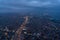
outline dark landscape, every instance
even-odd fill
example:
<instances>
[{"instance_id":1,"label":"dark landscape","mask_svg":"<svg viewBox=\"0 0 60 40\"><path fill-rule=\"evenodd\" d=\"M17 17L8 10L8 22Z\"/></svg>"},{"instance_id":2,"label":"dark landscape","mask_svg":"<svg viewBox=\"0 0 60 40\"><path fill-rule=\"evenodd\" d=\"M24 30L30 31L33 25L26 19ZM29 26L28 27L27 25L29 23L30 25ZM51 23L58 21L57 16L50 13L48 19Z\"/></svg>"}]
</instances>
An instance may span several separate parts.
<instances>
[{"instance_id":1,"label":"dark landscape","mask_svg":"<svg viewBox=\"0 0 60 40\"><path fill-rule=\"evenodd\" d=\"M44 16L34 16L34 15L32 16L32 15L21 15L21 14L14 14L12 13L12 14L5 14L3 15L2 13L0 17L0 40L19 40L18 35L20 35L21 36L21 38L20 38L21 40L53 40L54 39L54 40L59 40L60 39L60 22L58 22L58 20L55 20L54 18L48 15L44 15ZM25 16L28 16L28 21L26 25L24 25L25 27L24 27L25 30L20 29L22 30L22 33L21 34L18 34L16 32L19 29L21 25L23 25L22 23L26 20L24 18ZM17 34L17 37L16 34ZM20 31L18 33L19 33ZM23 27L23 26L22 27ZM16 36L16 37L15 36ZM23 37L22 37L23 36ZM17 38L18 38L18 39Z\"/></svg>"},{"instance_id":2,"label":"dark landscape","mask_svg":"<svg viewBox=\"0 0 60 40\"><path fill-rule=\"evenodd\" d=\"M0 40L60 40L60 0L0 0Z\"/></svg>"}]
</instances>

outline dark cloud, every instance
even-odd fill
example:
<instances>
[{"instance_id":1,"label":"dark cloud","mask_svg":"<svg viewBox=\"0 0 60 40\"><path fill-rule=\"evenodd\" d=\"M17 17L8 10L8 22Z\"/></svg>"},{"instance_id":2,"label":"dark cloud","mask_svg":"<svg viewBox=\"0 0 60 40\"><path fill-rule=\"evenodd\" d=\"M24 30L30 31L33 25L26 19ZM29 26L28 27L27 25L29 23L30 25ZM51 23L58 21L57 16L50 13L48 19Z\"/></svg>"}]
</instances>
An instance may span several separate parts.
<instances>
[{"instance_id":1,"label":"dark cloud","mask_svg":"<svg viewBox=\"0 0 60 40\"><path fill-rule=\"evenodd\" d=\"M2 11L6 9L15 10L18 11L18 10L27 10L32 8L27 8L27 7L21 7L21 4L22 6L31 6L31 7L54 7L60 4L60 0L0 0L0 12L1 12L1 7L5 9L2 9ZM33 8L32 9L33 9Z\"/></svg>"},{"instance_id":2,"label":"dark cloud","mask_svg":"<svg viewBox=\"0 0 60 40\"><path fill-rule=\"evenodd\" d=\"M3 4L17 4L29 6L34 6L38 7L47 6L52 6L60 4L60 0L0 0L0 3Z\"/></svg>"}]
</instances>

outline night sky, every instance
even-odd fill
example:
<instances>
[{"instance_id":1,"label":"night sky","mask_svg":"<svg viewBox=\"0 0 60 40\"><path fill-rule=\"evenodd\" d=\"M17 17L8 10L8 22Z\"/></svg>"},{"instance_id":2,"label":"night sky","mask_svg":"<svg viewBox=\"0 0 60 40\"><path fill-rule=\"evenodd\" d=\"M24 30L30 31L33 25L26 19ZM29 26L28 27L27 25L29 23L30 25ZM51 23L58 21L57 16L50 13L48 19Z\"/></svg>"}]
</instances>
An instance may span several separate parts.
<instances>
[{"instance_id":1,"label":"night sky","mask_svg":"<svg viewBox=\"0 0 60 40\"><path fill-rule=\"evenodd\" d=\"M16 4L20 5L31 6L38 7L49 6L47 7L55 6L60 4L60 0L0 0L0 5L5 5L3 4L8 5L13 5L11 4L18 5Z\"/></svg>"},{"instance_id":2,"label":"night sky","mask_svg":"<svg viewBox=\"0 0 60 40\"><path fill-rule=\"evenodd\" d=\"M26 12L31 11L35 9L35 7L38 7L43 8L41 7L46 8L44 7L48 8L52 8L47 10L52 11L50 10L55 11L56 11L57 8L58 12L57 10L58 13L60 11L59 7L60 9L60 0L0 0L0 12L5 12L3 13L8 12L24 12L22 11ZM56 7L56 9L53 9L54 8Z\"/></svg>"}]
</instances>

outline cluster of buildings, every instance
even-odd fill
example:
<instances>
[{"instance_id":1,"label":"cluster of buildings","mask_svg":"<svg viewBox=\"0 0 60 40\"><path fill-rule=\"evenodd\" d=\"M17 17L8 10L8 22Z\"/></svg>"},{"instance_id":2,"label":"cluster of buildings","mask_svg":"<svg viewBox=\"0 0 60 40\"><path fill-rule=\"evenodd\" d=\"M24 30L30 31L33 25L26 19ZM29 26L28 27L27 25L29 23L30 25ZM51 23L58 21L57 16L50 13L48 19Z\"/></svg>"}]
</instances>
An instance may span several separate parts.
<instances>
[{"instance_id":1,"label":"cluster of buildings","mask_svg":"<svg viewBox=\"0 0 60 40\"><path fill-rule=\"evenodd\" d=\"M43 19L39 18L41 19L35 17L31 19L29 23L29 24L26 25L26 28L24 28L20 36L21 38L19 39L24 40L60 40L60 26L59 28L60 24L59 23L55 23L55 22L49 20L55 20L52 18L48 19L44 17ZM8 30L10 29L6 26L4 27L0 27L0 40L14 40L15 36L14 38L16 32L14 31L16 30ZM48 18L49 18L49 17L48 16ZM29 31L29 29L30 29L30 30Z\"/></svg>"},{"instance_id":2,"label":"cluster of buildings","mask_svg":"<svg viewBox=\"0 0 60 40\"><path fill-rule=\"evenodd\" d=\"M21 40L49 40L47 35L44 34L46 33L40 32L31 32L34 30L30 31L32 30L23 29L22 33L21 34ZM44 31L43 29L42 31ZM52 39L52 38L51 37L51 39Z\"/></svg>"},{"instance_id":3,"label":"cluster of buildings","mask_svg":"<svg viewBox=\"0 0 60 40\"><path fill-rule=\"evenodd\" d=\"M14 30L9 30L8 27L0 27L0 40L13 40L15 32Z\"/></svg>"}]
</instances>

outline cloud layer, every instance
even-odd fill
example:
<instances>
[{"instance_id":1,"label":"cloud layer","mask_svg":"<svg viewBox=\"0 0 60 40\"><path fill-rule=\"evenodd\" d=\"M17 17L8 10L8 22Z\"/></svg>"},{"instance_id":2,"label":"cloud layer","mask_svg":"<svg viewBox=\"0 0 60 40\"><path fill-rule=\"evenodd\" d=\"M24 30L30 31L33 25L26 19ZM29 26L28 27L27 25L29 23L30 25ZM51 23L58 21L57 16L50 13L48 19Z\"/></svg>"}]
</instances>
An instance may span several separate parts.
<instances>
[{"instance_id":1,"label":"cloud layer","mask_svg":"<svg viewBox=\"0 0 60 40\"><path fill-rule=\"evenodd\" d=\"M34 6L38 7L47 6L52 6L60 4L60 0L0 0L0 4L17 4L29 6Z\"/></svg>"},{"instance_id":2,"label":"cloud layer","mask_svg":"<svg viewBox=\"0 0 60 40\"><path fill-rule=\"evenodd\" d=\"M36 7L54 7L58 5L60 5L60 0L0 0L0 13L2 11L3 13L3 10L6 12L5 10L9 11L7 10L12 11L10 10L14 11L14 10L16 11L23 10L21 11L25 10L23 11L28 10L32 9L30 8L28 8L24 6ZM2 10L1 11L1 9L2 9Z\"/></svg>"}]
</instances>

